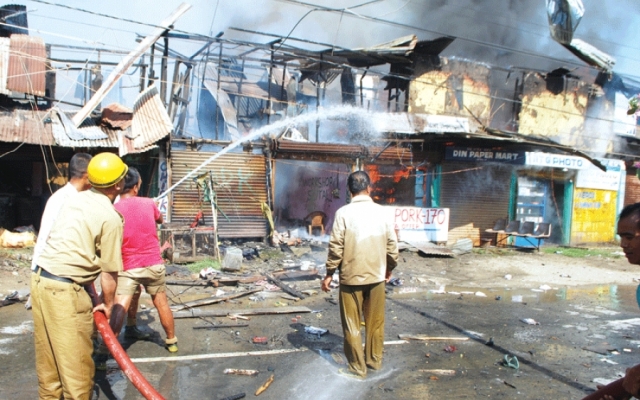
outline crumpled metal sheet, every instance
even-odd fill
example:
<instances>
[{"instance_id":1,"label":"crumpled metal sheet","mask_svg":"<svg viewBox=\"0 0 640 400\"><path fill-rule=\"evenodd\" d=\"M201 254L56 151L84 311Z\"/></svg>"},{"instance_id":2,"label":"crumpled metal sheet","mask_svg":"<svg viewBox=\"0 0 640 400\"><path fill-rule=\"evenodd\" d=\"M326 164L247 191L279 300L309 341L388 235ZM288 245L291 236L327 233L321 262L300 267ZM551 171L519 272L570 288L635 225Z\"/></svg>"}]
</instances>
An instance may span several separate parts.
<instances>
[{"instance_id":1,"label":"crumpled metal sheet","mask_svg":"<svg viewBox=\"0 0 640 400\"><path fill-rule=\"evenodd\" d=\"M575 31L584 13L584 7L581 0L547 0L546 4L548 20L551 35L553 39L562 44L567 44L571 43Z\"/></svg>"},{"instance_id":2,"label":"crumpled metal sheet","mask_svg":"<svg viewBox=\"0 0 640 400\"><path fill-rule=\"evenodd\" d=\"M57 142L67 142L61 135L63 133L70 139L75 141L86 140L98 140L107 139L110 137L92 122L86 121L77 129L70 118L63 112L56 108L52 108L52 116L53 132ZM58 122L53 118L58 117Z\"/></svg>"}]
</instances>

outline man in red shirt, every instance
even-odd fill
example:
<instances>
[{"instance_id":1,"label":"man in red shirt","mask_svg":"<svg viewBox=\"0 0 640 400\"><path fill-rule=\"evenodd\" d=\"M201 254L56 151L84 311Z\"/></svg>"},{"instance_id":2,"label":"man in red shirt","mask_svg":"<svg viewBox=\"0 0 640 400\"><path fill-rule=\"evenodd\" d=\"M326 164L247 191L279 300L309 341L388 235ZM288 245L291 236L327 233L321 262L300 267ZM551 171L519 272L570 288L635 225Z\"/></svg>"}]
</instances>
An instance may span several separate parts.
<instances>
[{"instance_id":1,"label":"man in red shirt","mask_svg":"<svg viewBox=\"0 0 640 400\"><path fill-rule=\"evenodd\" d=\"M117 336L121 329L137 290L141 284L151 296L166 334L165 346L169 352L176 353L178 349L173 316L169 306L166 294L166 287L165 266L161 256L156 224L163 222L162 215L151 198L137 197L141 184L141 179L137 170L131 166L125 177L123 192L120 196L120 200L113 205L124 218L124 227L122 247L123 272L119 272L115 304L111 315L110 324L113 331ZM135 315L137 308L137 295L133 303L136 308L128 315L125 336L141 338L146 335L137 329ZM104 368L105 356L100 360L100 368Z\"/></svg>"}]
</instances>

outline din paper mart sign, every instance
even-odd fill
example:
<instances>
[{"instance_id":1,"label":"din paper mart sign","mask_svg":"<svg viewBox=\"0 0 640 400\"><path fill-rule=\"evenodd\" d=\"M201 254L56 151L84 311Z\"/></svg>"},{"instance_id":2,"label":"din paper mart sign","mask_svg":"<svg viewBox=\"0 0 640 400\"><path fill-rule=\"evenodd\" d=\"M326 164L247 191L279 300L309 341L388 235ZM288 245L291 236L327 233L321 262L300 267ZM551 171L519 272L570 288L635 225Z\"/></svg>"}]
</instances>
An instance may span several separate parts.
<instances>
[{"instance_id":1,"label":"din paper mart sign","mask_svg":"<svg viewBox=\"0 0 640 400\"><path fill-rule=\"evenodd\" d=\"M423 242L427 241L434 242L446 242L448 238L449 212L449 208L428 208L387 206L388 216L391 220L395 229L399 234L399 239L408 241Z\"/></svg>"}]
</instances>

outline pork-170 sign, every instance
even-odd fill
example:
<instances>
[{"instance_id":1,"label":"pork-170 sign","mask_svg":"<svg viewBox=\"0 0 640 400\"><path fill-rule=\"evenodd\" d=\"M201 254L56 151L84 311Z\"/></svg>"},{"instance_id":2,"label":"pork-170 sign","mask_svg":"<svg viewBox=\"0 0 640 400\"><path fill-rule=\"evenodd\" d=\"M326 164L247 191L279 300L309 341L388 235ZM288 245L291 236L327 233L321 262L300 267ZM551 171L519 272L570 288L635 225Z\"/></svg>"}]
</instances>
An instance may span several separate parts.
<instances>
[{"instance_id":1,"label":"pork-170 sign","mask_svg":"<svg viewBox=\"0 0 640 400\"><path fill-rule=\"evenodd\" d=\"M438 242L446 242L448 238L449 212L449 208L433 208L403 207L387 206L389 217L393 224L394 229L398 232L400 240L425 242L423 241Z\"/></svg>"}]
</instances>

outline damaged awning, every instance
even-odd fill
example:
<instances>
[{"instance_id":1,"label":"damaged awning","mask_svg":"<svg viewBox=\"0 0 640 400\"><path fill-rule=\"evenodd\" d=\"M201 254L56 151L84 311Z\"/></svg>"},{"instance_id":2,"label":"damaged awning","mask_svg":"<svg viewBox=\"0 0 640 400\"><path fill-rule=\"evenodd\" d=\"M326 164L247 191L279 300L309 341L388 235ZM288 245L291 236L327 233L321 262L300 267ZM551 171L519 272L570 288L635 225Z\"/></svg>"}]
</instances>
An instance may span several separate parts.
<instances>
[{"instance_id":1,"label":"damaged awning","mask_svg":"<svg viewBox=\"0 0 640 400\"><path fill-rule=\"evenodd\" d=\"M157 137L163 134L168 135L168 130L152 129L153 135L143 129L136 136L132 137L133 127L122 130L100 124L100 119L86 118L77 129L71 121L72 112L66 112L55 108L47 111L19 110L0 113L0 142L28 144L77 148L104 148L117 149L121 156L128 154L145 152L156 147ZM157 125L157 119L150 113L153 123L148 123L149 116L142 113L136 113L133 118L134 122L139 116L142 126L153 127Z\"/></svg>"},{"instance_id":2,"label":"damaged awning","mask_svg":"<svg viewBox=\"0 0 640 400\"><path fill-rule=\"evenodd\" d=\"M154 85L149 87L139 94L135 102L132 117L131 129L125 131L125 136L133 141L134 149L142 151L158 141L169 135L173 129L173 125L160 97L157 87Z\"/></svg>"}]
</instances>

